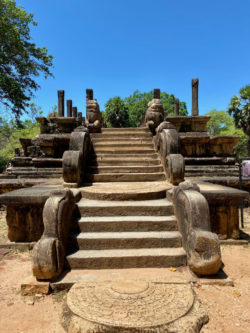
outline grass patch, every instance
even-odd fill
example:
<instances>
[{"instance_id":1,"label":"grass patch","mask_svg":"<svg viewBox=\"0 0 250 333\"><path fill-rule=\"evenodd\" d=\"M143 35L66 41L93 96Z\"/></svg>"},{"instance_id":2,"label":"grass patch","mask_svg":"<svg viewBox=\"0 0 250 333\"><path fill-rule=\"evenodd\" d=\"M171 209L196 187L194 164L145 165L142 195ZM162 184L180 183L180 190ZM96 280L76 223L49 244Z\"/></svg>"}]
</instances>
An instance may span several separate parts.
<instances>
[{"instance_id":1,"label":"grass patch","mask_svg":"<svg viewBox=\"0 0 250 333\"><path fill-rule=\"evenodd\" d=\"M62 302L64 299L67 293L67 291L65 290L61 290L63 291L55 292L52 297L55 302Z\"/></svg>"}]
</instances>

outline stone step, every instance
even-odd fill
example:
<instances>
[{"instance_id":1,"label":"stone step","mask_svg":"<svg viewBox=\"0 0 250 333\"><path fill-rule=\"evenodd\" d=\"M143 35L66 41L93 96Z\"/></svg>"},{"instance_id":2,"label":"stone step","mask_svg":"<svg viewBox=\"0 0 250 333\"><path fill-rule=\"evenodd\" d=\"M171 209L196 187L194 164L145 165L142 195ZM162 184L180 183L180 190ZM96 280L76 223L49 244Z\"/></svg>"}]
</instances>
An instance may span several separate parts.
<instances>
[{"instance_id":1,"label":"stone step","mask_svg":"<svg viewBox=\"0 0 250 333\"><path fill-rule=\"evenodd\" d=\"M77 247L81 250L98 250L111 249L152 248L161 248L166 247L170 248L174 247L177 248L182 246L182 239L180 233L177 231L150 231L145 232L83 232L77 235L74 240Z\"/></svg>"},{"instance_id":2,"label":"stone step","mask_svg":"<svg viewBox=\"0 0 250 333\"><path fill-rule=\"evenodd\" d=\"M83 198L87 199L100 200L118 201L127 200L154 200L159 199L166 198L166 191L170 190L173 186L166 181L155 182L151 181L152 182L114 182L82 184L82 185L79 189Z\"/></svg>"},{"instance_id":3,"label":"stone step","mask_svg":"<svg viewBox=\"0 0 250 333\"><path fill-rule=\"evenodd\" d=\"M123 159L111 158L99 158L91 160L89 164L92 166L108 166L112 165L127 166L146 166L161 165L161 161L158 159L147 159L142 157L140 158L128 158L128 157Z\"/></svg>"},{"instance_id":4,"label":"stone step","mask_svg":"<svg viewBox=\"0 0 250 333\"><path fill-rule=\"evenodd\" d=\"M81 199L77 205L80 211L81 217L87 217L106 216L104 217L113 216L162 216L166 216L173 215L174 212L172 203L165 199L154 200L132 201L111 201L97 200Z\"/></svg>"},{"instance_id":5,"label":"stone step","mask_svg":"<svg viewBox=\"0 0 250 333\"><path fill-rule=\"evenodd\" d=\"M90 174L86 174L86 181L89 182L138 182L151 181L155 181L166 180L166 177L164 173L112 173L92 174L88 173Z\"/></svg>"},{"instance_id":6,"label":"stone step","mask_svg":"<svg viewBox=\"0 0 250 333\"><path fill-rule=\"evenodd\" d=\"M144 127L138 127L134 128L102 128L102 134L107 133L111 134L112 133L129 133L133 134L140 133L151 133L148 128Z\"/></svg>"},{"instance_id":7,"label":"stone step","mask_svg":"<svg viewBox=\"0 0 250 333\"><path fill-rule=\"evenodd\" d=\"M186 157L184 158L185 162L186 167L187 166L191 165L195 166L202 165L206 166L211 165L234 165L236 161L236 158L234 157Z\"/></svg>"},{"instance_id":8,"label":"stone step","mask_svg":"<svg viewBox=\"0 0 250 333\"><path fill-rule=\"evenodd\" d=\"M152 138L147 139L143 138L122 138L124 139L119 138L107 139L102 137L100 138L93 138L92 140L92 144L93 142L94 146L101 145L111 145L115 144L124 145L130 144L128 145L141 145L148 144L152 145Z\"/></svg>"},{"instance_id":9,"label":"stone step","mask_svg":"<svg viewBox=\"0 0 250 333\"><path fill-rule=\"evenodd\" d=\"M109 166L89 166L88 171L88 173L94 174L98 174L117 173L149 173L162 172L164 171L162 166L161 165L157 166L134 166L136 165L130 166L121 166L116 164L113 167L111 163Z\"/></svg>"},{"instance_id":10,"label":"stone step","mask_svg":"<svg viewBox=\"0 0 250 333\"><path fill-rule=\"evenodd\" d=\"M102 140L101 139L109 140L108 139L114 140L112 139L126 139L130 138L137 139L151 139L152 141L152 136L151 132L147 132L133 133L126 133L122 132L118 133L114 132L112 133L106 132L103 133L94 133L90 134L92 140L98 139Z\"/></svg>"},{"instance_id":11,"label":"stone step","mask_svg":"<svg viewBox=\"0 0 250 333\"><path fill-rule=\"evenodd\" d=\"M223 170L227 171L228 170L239 170L238 166L234 165L186 165L185 168L185 170L190 171L208 171L214 172L214 170L218 171Z\"/></svg>"},{"instance_id":12,"label":"stone step","mask_svg":"<svg viewBox=\"0 0 250 333\"><path fill-rule=\"evenodd\" d=\"M131 156L136 154L137 155L141 154L146 155L150 155L155 154L153 155L158 156L155 151L154 149L147 149L149 148L143 149L137 148L135 149L124 147L124 149L121 148L117 149L110 149L112 148L107 149L101 148L99 147L94 149L94 155L106 154L107 155L119 154L119 155L123 154L130 155L131 153Z\"/></svg>"},{"instance_id":13,"label":"stone step","mask_svg":"<svg viewBox=\"0 0 250 333\"><path fill-rule=\"evenodd\" d=\"M178 231L177 221L174 215L168 216L123 216L101 217L81 217L78 223L79 227L82 232L115 232L122 231L120 232L143 231Z\"/></svg>"},{"instance_id":14,"label":"stone step","mask_svg":"<svg viewBox=\"0 0 250 333\"><path fill-rule=\"evenodd\" d=\"M108 144L104 142L99 142L101 143L94 143L93 147L95 151L98 150L105 150L103 151L110 150L136 150L155 149L151 141L151 143L141 144L136 144L132 142L122 143L115 143L117 142L110 143Z\"/></svg>"},{"instance_id":15,"label":"stone step","mask_svg":"<svg viewBox=\"0 0 250 333\"><path fill-rule=\"evenodd\" d=\"M137 154L133 152L134 153L129 153L124 152L119 154L120 153L112 153L110 154L106 152L99 152L94 154L93 152L92 157L92 159L103 160L107 159L111 159L116 161L117 159L128 160L134 159L145 160L159 160L159 156L158 155L155 151L150 153L146 153L145 151L140 152L142 153Z\"/></svg>"},{"instance_id":16,"label":"stone step","mask_svg":"<svg viewBox=\"0 0 250 333\"><path fill-rule=\"evenodd\" d=\"M81 250L67 256L67 260L71 269L78 269L82 268L89 269L97 269L120 268L128 268L151 267L172 267L185 266L187 262L186 253L182 247L178 248L157 248L125 249L97 250Z\"/></svg>"}]
</instances>

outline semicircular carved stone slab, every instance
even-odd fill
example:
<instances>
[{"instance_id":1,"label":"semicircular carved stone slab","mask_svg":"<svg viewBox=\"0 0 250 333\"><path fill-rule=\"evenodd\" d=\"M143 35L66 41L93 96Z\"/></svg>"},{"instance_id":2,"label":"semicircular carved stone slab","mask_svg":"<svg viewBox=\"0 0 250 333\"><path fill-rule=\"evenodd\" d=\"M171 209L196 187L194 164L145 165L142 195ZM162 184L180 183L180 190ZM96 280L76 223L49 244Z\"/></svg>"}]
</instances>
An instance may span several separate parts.
<instances>
[{"instance_id":1,"label":"semicircular carved stone slab","mask_svg":"<svg viewBox=\"0 0 250 333\"><path fill-rule=\"evenodd\" d=\"M58 277L62 272L64 264L64 259L68 243L69 233L71 226L74 208L75 208L75 198L70 190L54 191L47 200L44 207L43 212L44 233L41 238L36 244L33 249L32 258L33 273L37 279L48 280L52 280Z\"/></svg>"},{"instance_id":2,"label":"semicircular carved stone slab","mask_svg":"<svg viewBox=\"0 0 250 333\"><path fill-rule=\"evenodd\" d=\"M72 287L67 296L67 301L62 314L62 324L66 331L70 333L76 332L81 333L85 333L90 332L95 333L99 332L126 333L145 333L174 332L178 333L191 332L198 332L202 325L208 321L208 317L194 293L190 285L179 279L176 281L164 281L158 282L139 280L108 281L102 282L83 282L77 283Z\"/></svg>"},{"instance_id":3,"label":"semicircular carved stone slab","mask_svg":"<svg viewBox=\"0 0 250 333\"><path fill-rule=\"evenodd\" d=\"M206 198L200 193L198 186L189 181L185 181L173 190L173 199L175 214L177 218L179 229L183 237L183 245L187 252L189 268L198 275L211 275L216 274L221 267L222 263L221 258L220 244L217 235L211 232L209 208Z\"/></svg>"}]
</instances>

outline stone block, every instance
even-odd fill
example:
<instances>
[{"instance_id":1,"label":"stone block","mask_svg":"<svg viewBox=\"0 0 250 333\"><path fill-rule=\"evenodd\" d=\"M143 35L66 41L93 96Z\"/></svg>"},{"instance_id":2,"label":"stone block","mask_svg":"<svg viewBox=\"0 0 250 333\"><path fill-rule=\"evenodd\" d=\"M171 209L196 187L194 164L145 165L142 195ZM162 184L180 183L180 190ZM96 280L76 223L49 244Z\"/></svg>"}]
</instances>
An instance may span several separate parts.
<instances>
[{"instance_id":1,"label":"stone block","mask_svg":"<svg viewBox=\"0 0 250 333\"><path fill-rule=\"evenodd\" d=\"M32 296L37 294L48 295L50 291L50 283L46 281L37 281L35 277L33 276L29 277L21 284L21 295L24 296Z\"/></svg>"}]
</instances>

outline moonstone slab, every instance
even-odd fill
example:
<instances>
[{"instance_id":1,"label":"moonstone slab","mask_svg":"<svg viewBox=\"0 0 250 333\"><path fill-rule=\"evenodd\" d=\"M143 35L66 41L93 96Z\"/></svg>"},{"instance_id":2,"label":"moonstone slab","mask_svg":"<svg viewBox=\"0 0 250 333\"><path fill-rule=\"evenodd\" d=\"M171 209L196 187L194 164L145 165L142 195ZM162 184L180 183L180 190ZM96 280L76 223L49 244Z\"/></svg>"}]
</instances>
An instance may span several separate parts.
<instances>
[{"instance_id":1,"label":"moonstone slab","mask_svg":"<svg viewBox=\"0 0 250 333\"><path fill-rule=\"evenodd\" d=\"M194 293L190 285L182 280L174 280L158 282L139 280L125 280L121 281L89 282L81 282L77 283L72 287L67 296L67 300L62 315L62 324L66 331L70 333L76 332L81 333L85 333L89 332L94 333L110 332L115 333L119 332L126 333L130 332L137 333L147 333L174 332L178 333L191 332L199 332L202 325L208 321L208 317Z\"/></svg>"}]
</instances>

